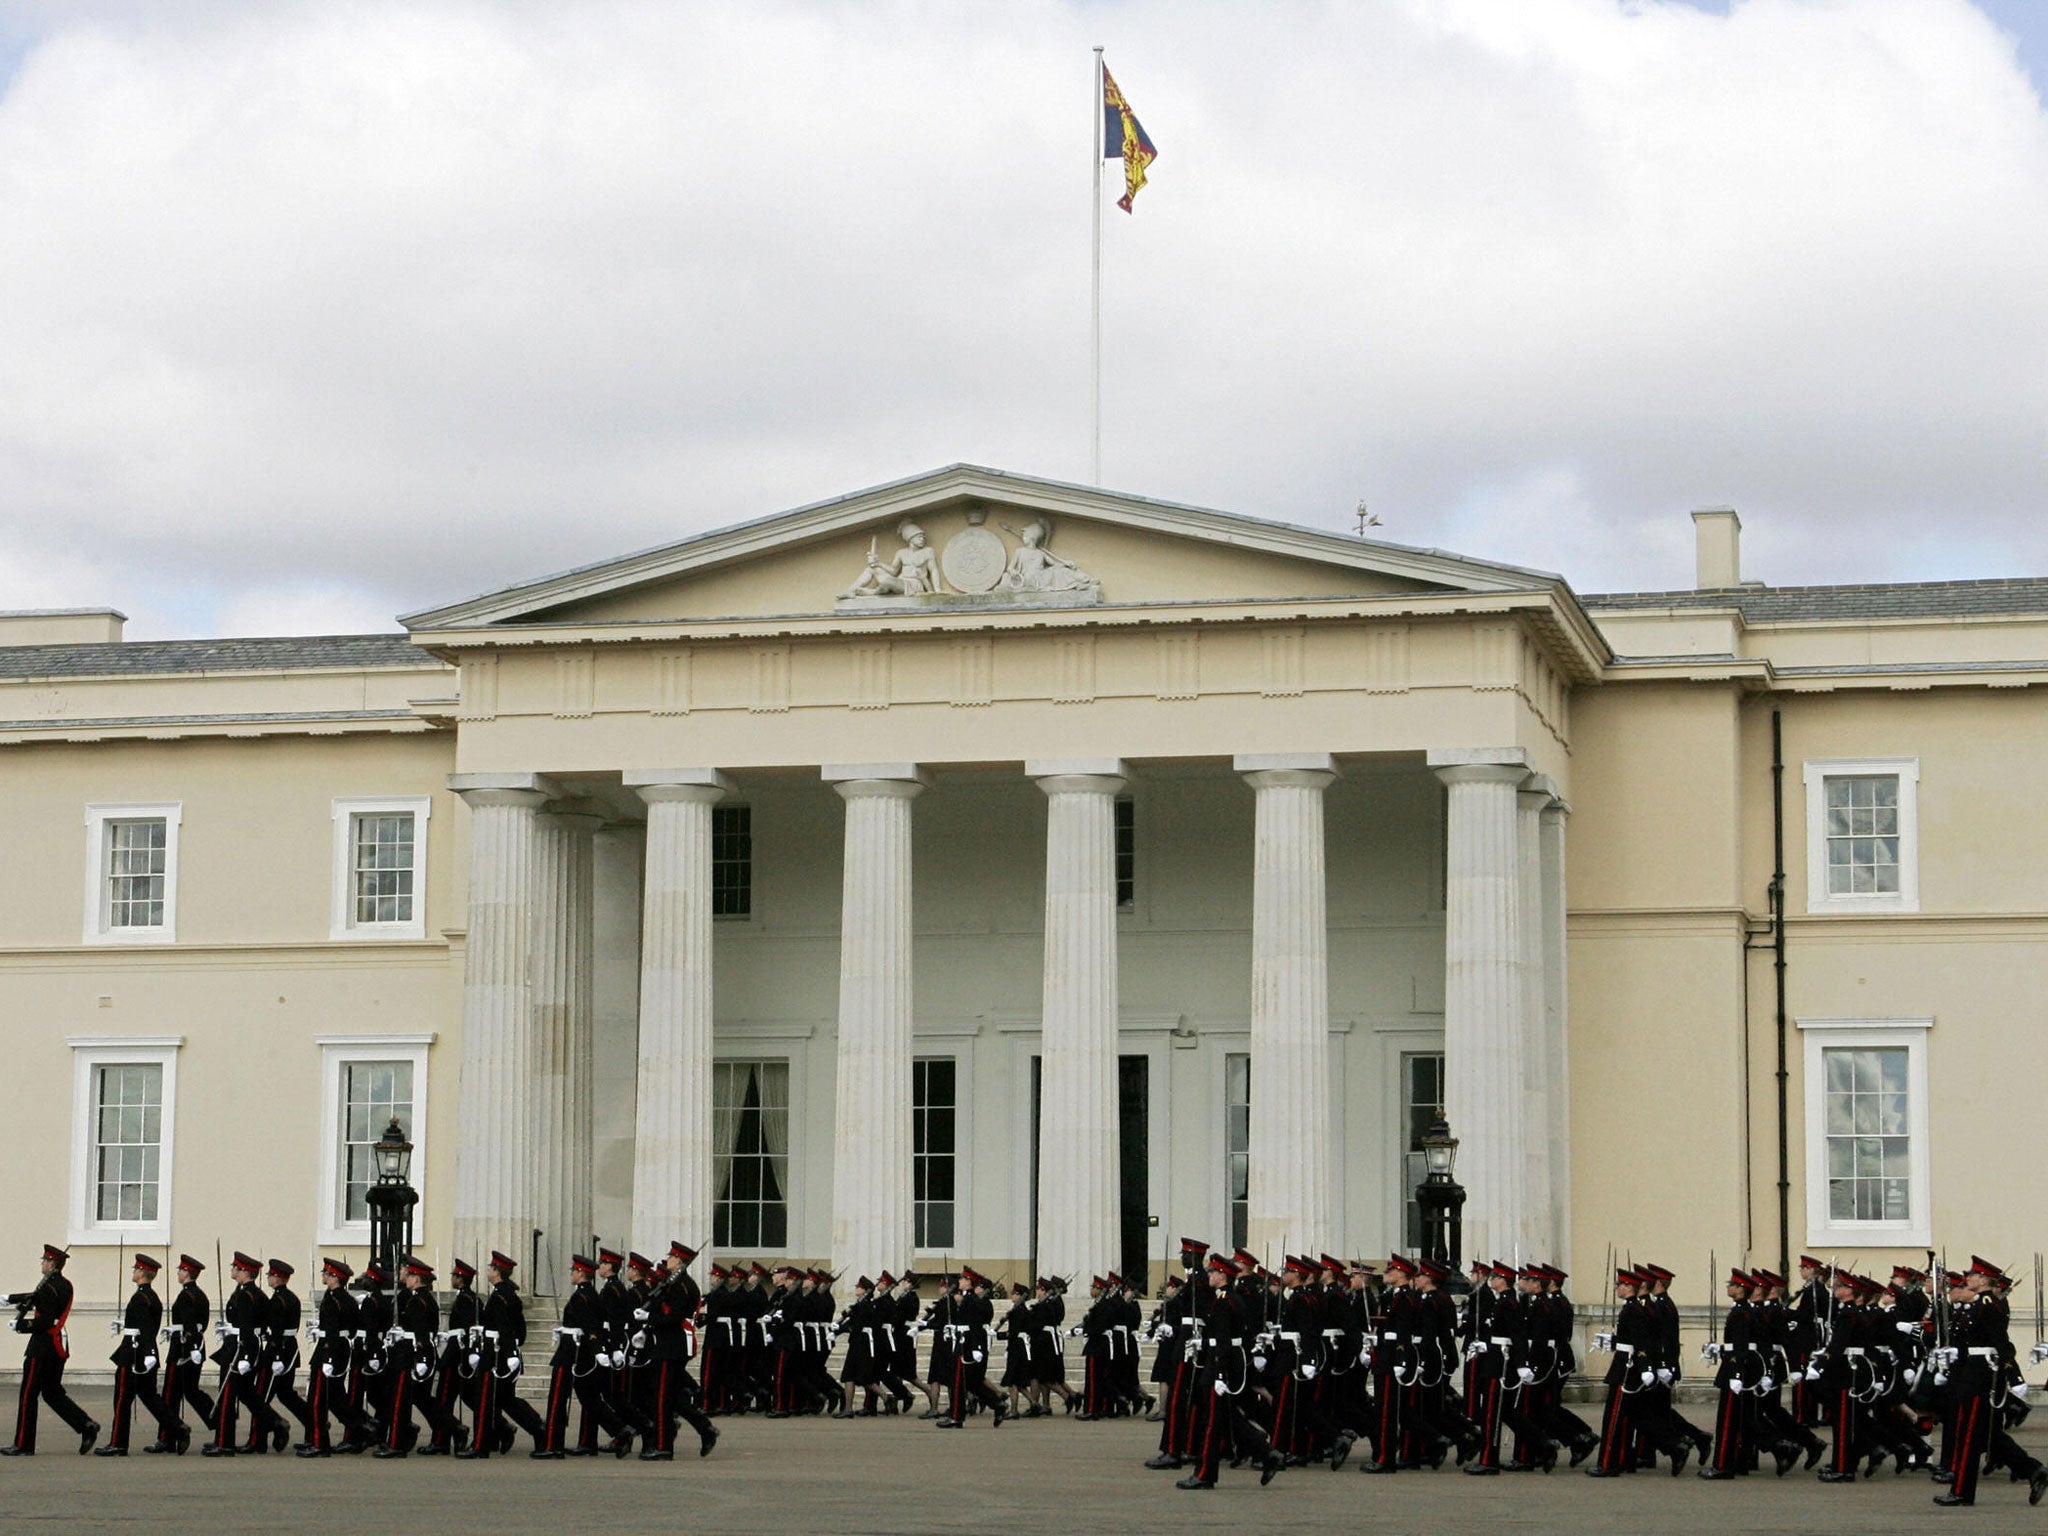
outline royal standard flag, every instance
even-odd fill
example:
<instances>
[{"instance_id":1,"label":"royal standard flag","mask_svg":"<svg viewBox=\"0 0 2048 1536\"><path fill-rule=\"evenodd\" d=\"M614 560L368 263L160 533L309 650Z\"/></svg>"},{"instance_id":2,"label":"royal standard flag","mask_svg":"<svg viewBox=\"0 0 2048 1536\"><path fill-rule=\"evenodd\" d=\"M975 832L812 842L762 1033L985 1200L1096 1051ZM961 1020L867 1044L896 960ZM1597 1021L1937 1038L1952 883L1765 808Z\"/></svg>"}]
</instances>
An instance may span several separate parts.
<instances>
[{"instance_id":1,"label":"royal standard flag","mask_svg":"<svg viewBox=\"0 0 2048 1536\"><path fill-rule=\"evenodd\" d=\"M1105 66L1102 71L1104 106L1104 126L1103 153L1105 159L1121 158L1125 170L1126 192L1116 205L1127 213L1132 211L1133 199L1146 182L1146 168L1157 158L1157 152Z\"/></svg>"}]
</instances>

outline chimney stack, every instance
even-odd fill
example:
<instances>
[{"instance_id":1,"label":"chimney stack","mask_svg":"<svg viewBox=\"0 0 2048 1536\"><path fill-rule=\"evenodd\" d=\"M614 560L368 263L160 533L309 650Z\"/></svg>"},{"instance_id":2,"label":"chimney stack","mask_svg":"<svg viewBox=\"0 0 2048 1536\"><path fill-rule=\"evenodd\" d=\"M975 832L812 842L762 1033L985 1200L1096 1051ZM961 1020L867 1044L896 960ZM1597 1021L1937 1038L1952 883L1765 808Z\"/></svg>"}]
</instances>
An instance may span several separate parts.
<instances>
[{"instance_id":1,"label":"chimney stack","mask_svg":"<svg viewBox=\"0 0 2048 1536\"><path fill-rule=\"evenodd\" d=\"M1739 547L1741 521L1733 507L1697 509L1691 514L1696 526L1696 588L1703 591L1741 586Z\"/></svg>"}]
</instances>

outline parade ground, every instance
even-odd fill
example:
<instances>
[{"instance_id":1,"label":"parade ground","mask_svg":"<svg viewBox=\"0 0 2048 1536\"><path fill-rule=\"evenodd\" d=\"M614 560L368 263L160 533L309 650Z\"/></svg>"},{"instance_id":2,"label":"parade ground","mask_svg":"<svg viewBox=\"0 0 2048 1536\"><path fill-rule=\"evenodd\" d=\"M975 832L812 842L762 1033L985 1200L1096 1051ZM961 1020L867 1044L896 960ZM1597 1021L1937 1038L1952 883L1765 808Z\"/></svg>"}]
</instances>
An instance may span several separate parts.
<instances>
[{"instance_id":1,"label":"parade ground","mask_svg":"<svg viewBox=\"0 0 2048 1536\"><path fill-rule=\"evenodd\" d=\"M1888 1469L1854 1487L1823 1485L1804 1472L1718 1483L1657 1473L1601 1482L1564 1470L1477 1478L1445 1469L1378 1478L1320 1467L1291 1469L1262 1490L1255 1473L1226 1471L1215 1492L1177 1492L1172 1476L1139 1466L1156 1442L1157 1426L1036 1420L990 1429L985 1417L956 1432L896 1419L767 1421L752 1417L722 1420L724 1435L710 1459L698 1459L689 1445L672 1464L601 1458L535 1463L523 1453L491 1460L253 1457L80 1457L62 1426L47 1426L37 1457L0 1462L0 1530L65 1532L440 1532L572 1532L593 1528L758 1536L762 1533L1140 1532L1243 1529L1535 1532L1891 1532L2048 1530L2048 1503L2037 1509L2001 1475L1984 1480L1975 1509L1937 1510L1926 1476L1894 1477ZM2048 1449L2048 1429L2025 1425L2020 1438L2037 1455ZM76 1395L89 1412L104 1417L108 1395L88 1388Z\"/></svg>"}]
</instances>

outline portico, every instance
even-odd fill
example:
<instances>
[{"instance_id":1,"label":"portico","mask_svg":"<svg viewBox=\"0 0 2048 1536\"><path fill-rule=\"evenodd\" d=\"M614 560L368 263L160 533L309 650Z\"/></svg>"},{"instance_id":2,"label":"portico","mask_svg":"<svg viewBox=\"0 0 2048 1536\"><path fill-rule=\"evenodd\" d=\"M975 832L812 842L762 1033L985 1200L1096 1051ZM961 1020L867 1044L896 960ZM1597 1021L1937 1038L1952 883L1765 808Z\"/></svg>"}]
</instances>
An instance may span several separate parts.
<instances>
[{"instance_id":1,"label":"portico","mask_svg":"<svg viewBox=\"0 0 2048 1536\"><path fill-rule=\"evenodd\" d=\"M457 722L458 789L474 813L458 1178L458 1240L479 1244L537 1229L562 1251L600 1229L646 1250L710 1239L739 1197L776 1202L783 1241L726 1245L818 1257L856 1274L949 1254L1072 1274L1163 1260L1179 1228L1262 1251L1357 1250L1403 1243L1410 1125L1433 1081L1464 1146L1468 1249L1559 1253L1567 1185L1563 838L1570 688L1598 643L1560 582L1530 573L1083 492L959 470L619 563L412 620L416 639L459 663L461 698L431 705ZM926 574L987 524L1031 528L1028 590L855 593L841 565L914 517ZM715 914L714 819L719 806L747 811L754 900L744 917ZM616 996L630 979L632 1040L593 1022L592 994ZM631 1168L594 1166L631 1112ZM968 574L1004 568L972 538ZM630 1104L613 1086L630 1047Z\"/></svg>"}]
</instances>

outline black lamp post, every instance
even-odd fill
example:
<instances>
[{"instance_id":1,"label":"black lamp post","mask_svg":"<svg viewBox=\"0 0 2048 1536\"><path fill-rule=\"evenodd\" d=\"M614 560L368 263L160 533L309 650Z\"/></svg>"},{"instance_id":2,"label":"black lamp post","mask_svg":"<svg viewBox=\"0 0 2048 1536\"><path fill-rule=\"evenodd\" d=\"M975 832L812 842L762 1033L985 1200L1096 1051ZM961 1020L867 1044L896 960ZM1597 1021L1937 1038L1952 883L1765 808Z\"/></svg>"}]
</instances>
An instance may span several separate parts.
<instances>
[{"instance_id":1,"label":"black lamp post","mask_svg":"<svg viewBox=\"0 0 2048 1536\"><path fill-rule=\"evenodd\" d=\"M413 1144L407 1140L403 1129L394 1115L372 1150L377 1172L376 1182L364 1192L371 1211L371 1255L394 1284L399 1254L411 1251L413 1211L419 1197L408 1181Z\"/></svg>"},{"instance_id":2,"label":"black lamp post","mask_svg":"<svg viewBox=\"0 0 2048 1536\"><path fill-rule=\"evenodd\" d=\"M1425 1178L1416 1188L1415 1195L1422 1219L1424 1256L1446 1267L1452 1277L1446 1289L1461 1290L1465 1288L1461 1253L1462 1227L1461 1211L1467 1192L1452 1176L1459 1142L1451 1135L1446 1119L1440 1114L1420 1140L1427 1172Z\"/></svg>"}]
</instances>

